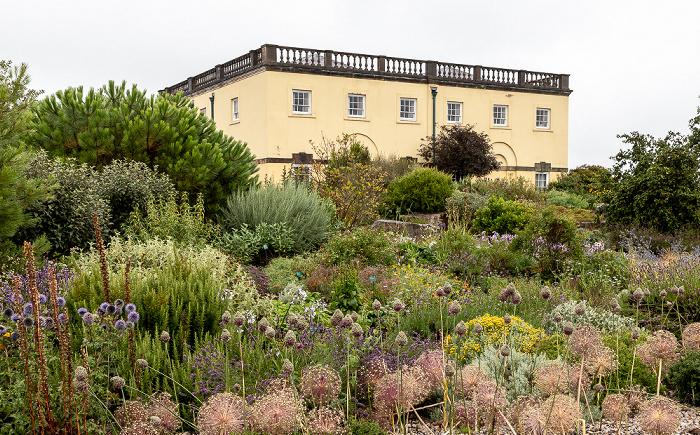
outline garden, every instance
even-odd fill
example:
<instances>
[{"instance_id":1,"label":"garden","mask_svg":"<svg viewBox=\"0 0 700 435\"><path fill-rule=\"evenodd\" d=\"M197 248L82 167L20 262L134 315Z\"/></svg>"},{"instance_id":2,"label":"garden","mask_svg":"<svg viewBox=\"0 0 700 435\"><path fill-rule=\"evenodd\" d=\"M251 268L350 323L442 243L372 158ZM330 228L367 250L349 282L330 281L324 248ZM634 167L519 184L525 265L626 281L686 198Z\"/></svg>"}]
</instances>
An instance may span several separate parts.
<instances>
[{"instance_id":1,"label":"garden","mask_svg":"<svg viewBox=\"0 0 700 435\"><path fill-rule=\"evenodd\" d=\"M617 155L626 168L580 167L540 190L523 178L466 178L457 184L449 174L402 159L370 156L362 144L347 135L314 146L319 160L308 172L285 173L282 180L257 180L243 144L217 135L213 122L173 95L173 101L149 100L112 84L85 97L74 90L56 96L101 107L105 114L101 133L85 138L82 150L62 145L67 116L55 116L58 99L31 102L15 124L25 127L3 137L1 157L24 169L10 174L35 194L15 214L16 226L0 231L0 398L0 434L291 434L378 435L386 433L550 434L642 432L657 435L684 433L700 423L700 251L698 190L668 213L657 200L656 219L626 212L624 199L644 168L655 174L664 154L677 163L688 141L645 142L631 135L635 153ZM117 147L87 148L99 141L139 144L141 122L124 120L130 105L151 105L179 113L203 139L199 145L178 142L184 153L159 141L171 154L157 154L165 170L135 150L107 158ZM421 223L439 213L443 222L418 238L375 229L370 225L379 218ZM205 181L191 174L192 156L205 151L223 165ZM110 129L131 131L126 135L104 134ZM681 178L688 165L672 165ZM8 137L22 145L10 149Z\"/></svg>"}]
</instances>

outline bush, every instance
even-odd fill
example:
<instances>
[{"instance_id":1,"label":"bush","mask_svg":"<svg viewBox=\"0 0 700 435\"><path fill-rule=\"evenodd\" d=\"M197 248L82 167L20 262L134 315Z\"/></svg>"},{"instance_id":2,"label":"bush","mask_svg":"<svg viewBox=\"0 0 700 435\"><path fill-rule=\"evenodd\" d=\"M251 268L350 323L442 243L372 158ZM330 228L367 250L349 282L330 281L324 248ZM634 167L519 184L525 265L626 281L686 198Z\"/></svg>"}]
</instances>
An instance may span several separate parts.
<instances>
[{"instance_id":1,"label":"bush","mask_svg":"<svg viewBox=\"0 0 700 435\"><path fill-rule=\"evenodd\" d=\"M469 180L466 184L469 191L481 194L487 196L499 196L507 200L515 201L520 200L526 200L536 202L544 202L546 198L546 194L543 190L537 189L533 183L523 177L508 177L503 179L480 179L473 181Z\"/></svg>"},{"instance_id":2,"label":"bush","mask_svg":"<svg viewBox=\"0 0 700 435\"><path fill-rule=\"evenodd\" d=\"M582 165L561 176L556 180L550 183L548 187L555 190L576 194L597 202L597 197L610 189L613 182L611 172L607 169L601 166L593 165Z\"/></svg>"},{"instance_id":3,"label":"bush","mask_svg":"<svg viewBox=\"0 0 700 435\"><path fill-rule=\"evenodd\" d=\"M353 230L337 234L331 237L324 246L323 262L328 265L333 265L355 261L359 261L362 265L390 265L394 263L396 259L396 255L395 248L388 235L380 231L375 230L368 228L360 227Z\"/></svg>"},{"instance_id":4,"label":"bush","mask_svg":"<svg viewBox=\"0 0 700 435\"><path fill-rule=\"evenodd\" d=\"M437 261L437 254L428 246L414 242L411 240L407 240L397 245L398 250L399 260L401 263L410 264L412 265L417 263L426 264L435 264Z\"/></svg>"},{"instance_id":5,"label":"bush","mask_svg":"<svg viewBox=\"0 0 700 435\"><path fill-rule=\"evenodd\" d=\"M669 368L668 379L674 387L678 400L692 406L700 406L700 352L689 352L682 358L674 362Z\"/></svg>"},{"instance_id":6,"label":"bush","mask_svg":"<svg viewBox=\"0 0 700 435\"><path fill-rule=\"evenodd\" d=\"M368 420L350 420L350 435L385 435L386 433L378 423L374 421Z\"/></svg>"},{"instance_id":7,"label":"bush","mask_svg":"<svg viewBox=\"0 0 700 435\"><path fill-rule=\"evenodd\" d=\"M371 165L376 168L382 173L385 174L384 183L384 189L393 181L404 176L420 167L419 164L410 159L393 156L384 156L380 155L372 159Z\"/></svg>"},{"instance_id":8,"label":"bush","mask_svg":"<svg viewBox=\"0 0 700 435\"><path fill-rule=\"evenodd\" d=\"M245 223L241 228L232 230L222 235L221 242L221 249L239 262L247 263L265 264L272 258L291 253L293 244L293 235L291 230L283 223L261 223L252 230Z\"/></svg>"},{"instance_id":9,"label":"bush","mask_svg":"<svg viewBox=\"0 0 700 435\"><path fill-rule=\"evenodd\" d=\"M574 193L556 190L550 190L547 194L547 203L565 207L578 208L588 208L589 204L587 200L583 197Z\"/></svg>"},{"instance_id":10,"label":"bush","mask_svg":"<svg viewBox=\"0 0 700 435\"><path fill-rule=\"evenodd\" d=\"M475 232L485 232L488 234L495 232L499 234L514 234L519 230L525 227L530 220L532 213L532 208L524 204L515 201L507 200L501 197L495 196L491 196L488 201L488 205L477 210L472 221L472 230Z\"/></svg>"},{"instance_id":11,"label":"bush","mask_svg":"<svg viewBox=\"0 0 700 435\"><path fill-rule=\"evenodd\" d=\"M612 333L619 331L630 330L636 326L635 320L631 318L613 313L609 311L592 307L584 301L585 309L585 315L579 316L574 313L574 308L580 301L573 300L561 304L546 314L546 318L543 327L548 334L561 333L561 328L564 321L570 321L575 324L590 324L602 331L606 331ZM554 322L553 317L556 312L562 314L563 322L558 324Z\"/></svg>"},{"instance_id":12,"label":"bush","mask_svg":"<svg viewBox=\"0 0 700 435\"><path fill-rule=\"evenodd\" d=\"M229 197L226 206L222 212L220 222L223 232L241 231L245 224L250 231L257 232L257 228L262 224L273 225L288 230L289 242L281 242L276 245L289 245L289 249L284 249L282 253L293 253L297 254L317 249L326 239L328 235L328 228L332 219L332 215L328 207L315 191L288 183L280 186L268 184L263 187L251 189L245 192L237 192Z\"/></svg>"},{"instance_id":13,"label":"bush","mask_svg":"<svg viewBox=\"0 0 700 435\"><path fill-rule=\"evenodd\" d=\"M271 260L264 270L270 280L269 289L272 294L277 294L291 282L297 283L304 280L312 274L319 268L323 267L320 254L316 253L313 254L297 255L291 258L283 257L278 257Z\"/></svg>"},{"instance_id":14,"label":"bush","mask_svg":"<svg viewBox=\"0 0 700 435\"><path fill-rule=\"evenodd\" d=\"M468 227L476 211L488 205L488 197L476 192L465 192L457 190L446 200L446 212L449 225L464 228Z\"/></svg>"},{"instance_id":15,"label":"bush","mask_svg":"<svg viewBox=\"0 0 700 435\"><path fill-rule=\"evenodd\" d=\"M432 168L419 168L408 174L391 182L388 186L384 203L384 208L390 212L396 210L403 214L407 212L428 213L440 212L445 210L445 201L452 193L454 189L452 179L449 175Z\"/></svg>"}]
</instances>

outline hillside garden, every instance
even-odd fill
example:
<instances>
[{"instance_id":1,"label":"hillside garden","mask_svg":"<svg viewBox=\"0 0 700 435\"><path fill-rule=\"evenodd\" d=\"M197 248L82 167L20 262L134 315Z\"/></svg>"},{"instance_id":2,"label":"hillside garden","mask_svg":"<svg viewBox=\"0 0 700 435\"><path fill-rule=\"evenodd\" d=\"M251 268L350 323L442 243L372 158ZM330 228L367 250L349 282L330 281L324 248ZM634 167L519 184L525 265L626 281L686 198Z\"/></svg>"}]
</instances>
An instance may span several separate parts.
<instances>
[{"instance_id":1,"label":"hillside garden","mask_svg":"<svg viewBox=\"0 0 700 435\"><path fill-rule=\"evenodd\" d=\"M318 145L316 155L326 155L327 165L315 164L310 174L289 173L282 180L259 183L241 143L213 134L208 120L188 111L182 100L145 102L138 92L107 85L93 103L128 110L128 101L136 101L145 120L151 107L183 114L204 139L187 147L238 156L219 167L207 192L198 196L197 177L170 178L187 170L168 137L183 146L177 133L163 134L157 145L172 151L173 165L163 172L147 158L107 158L105 153L62 151L62 129L48 113L59 113L56 100L28 101L21 113L22 126L0 146L22 171L9 175L44 190L15 211L19 224L3 229L0 287L0 434L48 433L55 434L332 434L377 435L417 426L446 433L570 434L585 426L589 432L605 423L624 431L633 420L646 434L674 434L681 422L681 411L700 406L700 245L692 201L685 222L676 213L657 222L617 219L625 214L607 198L651 161L655 174L664 163L646 156L670 151L676 163L688 157L681 152L693 139L645 148L625 157L628 169L577 168L543 192L523 179L468 179L458 184L438 170L387 157L372 159L350 135ZM370 228L377 217L422 220L421 213L445 213L444 226L418 239ZM117 112L110 114L110 128L119 128ZM54 127L45 148L48 120ZM74 102L81 93L63 93ZM123 92L133 100L108 96ZM240 172L225 165L245 165ZM16 69L8 77L22 77Z\"/></svg>"}]
</instances>

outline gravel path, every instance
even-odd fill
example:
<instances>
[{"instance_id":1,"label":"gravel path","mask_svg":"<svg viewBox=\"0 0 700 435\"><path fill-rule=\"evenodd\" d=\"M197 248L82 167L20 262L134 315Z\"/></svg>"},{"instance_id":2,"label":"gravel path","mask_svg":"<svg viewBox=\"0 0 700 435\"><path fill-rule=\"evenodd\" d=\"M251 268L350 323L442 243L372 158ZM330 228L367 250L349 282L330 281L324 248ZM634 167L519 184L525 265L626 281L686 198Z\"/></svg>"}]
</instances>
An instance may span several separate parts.
<instances>
[{"instance_id":1,"label":"gravel path","mask_svg":"<svg viewBox=\"0 0 700 435\"><path fill-rule=\"evenodd\" d=\"M700 408L693 408L684 406L681 411L682 417L679 427L672 435L700 435ZM449 432L445 432L441 431L440 424L427 422L428 429L420 422L414 419L409 422L408 427L408 435L449 435ZM601 429L601 422L595 422L593 427L586 425L586 435L608 435L617 434L618 430L615 422L603 418ZM619 432L620 435L643 435L644 433L640 427L636 418L632 418L628 423L628 427L623 423ZM512 435L511 431L500 431L499 435ZM487 431L481 431L480 435L486 435ZM580 427L577 433L583 435Z\"/></svg>"}]
</instances>

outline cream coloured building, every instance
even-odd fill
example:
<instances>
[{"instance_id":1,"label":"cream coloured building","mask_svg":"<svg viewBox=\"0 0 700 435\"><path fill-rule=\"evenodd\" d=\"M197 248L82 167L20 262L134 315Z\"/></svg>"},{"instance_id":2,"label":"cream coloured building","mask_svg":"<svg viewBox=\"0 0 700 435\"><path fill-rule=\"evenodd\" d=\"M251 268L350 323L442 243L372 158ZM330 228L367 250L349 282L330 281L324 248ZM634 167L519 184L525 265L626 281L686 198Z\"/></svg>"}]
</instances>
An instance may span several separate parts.
<instances>
[{"instance_id":1,"label":"cream coloured building","mask_svg":"<svg viewBox=\"0 0 700 435\"><path fill-rule=\"evenodd\" d=\"M375 154L415 158L422 139L433 134L433 118L437 132L443 124L474 124L476 130L487 132L502 168L490 177L523 176L542 186L568 170L568 97L570 93L568 75L351 53L280 46L268 44L161 91L171 93L184 92L204 114L212 117L225 134L248 143L260 166L260 175L278 178L284 167L309 164L313 157L310 142L319 143L323 136L333 139L344 133L354 134Z\"/></svg>"}]
</instances>

